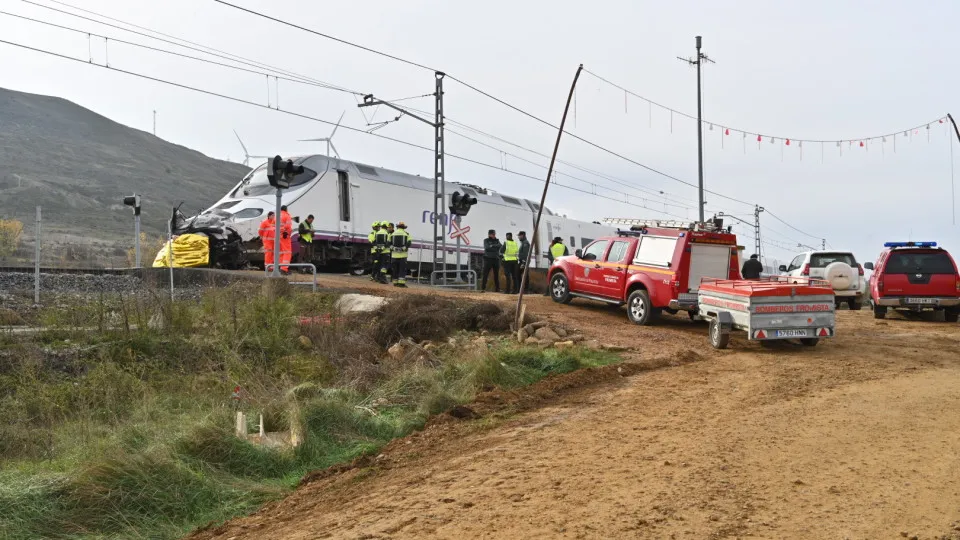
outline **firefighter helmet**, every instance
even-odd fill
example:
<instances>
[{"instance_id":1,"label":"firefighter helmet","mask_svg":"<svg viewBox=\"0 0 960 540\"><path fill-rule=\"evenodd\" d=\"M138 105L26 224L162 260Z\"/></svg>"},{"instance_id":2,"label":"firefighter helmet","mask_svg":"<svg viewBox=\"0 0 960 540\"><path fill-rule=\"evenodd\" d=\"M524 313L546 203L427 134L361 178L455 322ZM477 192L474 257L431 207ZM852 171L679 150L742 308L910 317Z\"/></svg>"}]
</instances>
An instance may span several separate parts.
<instances>
[{"instance_id":1,"label":"firefighter helmet","mask_svg":"<svg viewBox=\"0 0 960 540\"><path fill-rule=\"evenodd\" d=\"M405 229L407 227L405 223L401 221L397 223L396 227L399 228L403 228Z\"/></svg>"}]
</instances>

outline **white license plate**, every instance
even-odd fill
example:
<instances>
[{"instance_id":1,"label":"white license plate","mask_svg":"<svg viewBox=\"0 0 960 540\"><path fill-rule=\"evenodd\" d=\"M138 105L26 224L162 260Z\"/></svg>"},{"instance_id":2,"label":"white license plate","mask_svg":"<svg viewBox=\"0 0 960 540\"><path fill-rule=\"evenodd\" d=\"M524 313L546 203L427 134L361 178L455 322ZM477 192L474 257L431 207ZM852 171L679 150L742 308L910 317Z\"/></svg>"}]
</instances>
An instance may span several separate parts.
<instances>
[{"instance_id":1,"label":"white license plate","mask_svg":"<svg viewBox=\"0 0 960 540\"><path fill-rule=\"evenodd\" d=\"M909 304L923 304L921 305L937 304L939 299L933 298L907 298L906 301Z\"/></svg>"},{"instance_id":2,"label":"white license plate","mask_svg":"<svg viewBox=\"0 0 960 540\"><path fill-rule=\"evenodd\" d=\"M803 329L796 329L794 330L778 330L774 333L776 337L808 337L808 331Z\"/></svg>"}]
</instances>

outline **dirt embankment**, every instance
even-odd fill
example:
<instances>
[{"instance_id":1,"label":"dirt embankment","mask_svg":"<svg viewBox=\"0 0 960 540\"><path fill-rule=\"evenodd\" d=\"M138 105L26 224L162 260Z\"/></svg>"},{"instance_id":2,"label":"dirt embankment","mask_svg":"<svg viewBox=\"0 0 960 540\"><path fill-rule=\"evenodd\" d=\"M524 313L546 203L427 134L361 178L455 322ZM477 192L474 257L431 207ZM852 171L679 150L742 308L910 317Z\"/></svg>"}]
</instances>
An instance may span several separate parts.
<instances>
[{"instance_id":1,"label":"dirt embankment","mask_svg":"<svg viewBox=\"0 0 960 540\"><path fill-rule=\"evenodd\" d=\"M713 351L707 344L705 327L680 318L668 318L657 327L633 327L620 310L578 301L562 307L542 297L530 297L530 309L609 344L631 347L629 366L606 368L543 381L523 393L487 392L473 406L481 420L436 419L424 431L390 445L382 454L341 473L315 476L291 496L248 517L196 533L193 538L383 538L446 537L631 538L952 538L960 507L960 326L900 320L874 321L868 312L839 312L838 336L812 349L786 344L766 349L735 338L727 351ZM358 281L339 277L331 286L349 287Z\"/></svg>"}]
</instances>

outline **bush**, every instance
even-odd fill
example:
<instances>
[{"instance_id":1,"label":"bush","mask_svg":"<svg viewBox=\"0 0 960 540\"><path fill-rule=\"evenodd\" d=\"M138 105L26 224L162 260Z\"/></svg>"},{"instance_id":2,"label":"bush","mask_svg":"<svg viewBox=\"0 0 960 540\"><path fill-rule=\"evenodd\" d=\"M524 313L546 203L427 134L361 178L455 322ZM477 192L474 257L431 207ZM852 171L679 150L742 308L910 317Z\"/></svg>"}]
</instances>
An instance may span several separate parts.
<instances>
[{"instance_id":1,"label":"bush","mask_svg":"<svg viewBox=\"0 0 960 540\"><path fill-rule=\"evenodd\" d=\"M7 257L16 252L19 247L24 225L20 221L13 219L8 220L0 219L0 258Z\"/></svg>"}]
</instances>

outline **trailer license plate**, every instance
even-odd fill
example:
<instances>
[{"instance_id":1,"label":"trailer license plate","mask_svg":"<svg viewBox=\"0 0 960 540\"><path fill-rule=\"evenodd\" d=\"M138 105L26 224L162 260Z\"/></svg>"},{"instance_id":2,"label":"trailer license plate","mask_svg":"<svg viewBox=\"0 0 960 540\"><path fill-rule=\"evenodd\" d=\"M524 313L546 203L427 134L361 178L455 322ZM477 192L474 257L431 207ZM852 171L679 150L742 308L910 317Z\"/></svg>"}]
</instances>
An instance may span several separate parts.
<instances>
[{"instance_id":1,"label":"trailer license plate","mask_svg":"<svg viewBox=\"0 0 960 540\"><path fill-rule=\"evenodd\" d=\"M803 329L797 329L795 330L777 330L775 334L777 338L778 337L808 337L808 331Z\"/></svg>"},{"instance_id":2,"label":"trailer license plate","mask_svg":"<svg viewBox=\"0 0 960 540\"><path fill-rule=\"evenodd\" d=\"M907 303L910 304L923 304L921 305L937 304L939 299L933 298L907 298Z\"/></svg>"}]
</instances>

